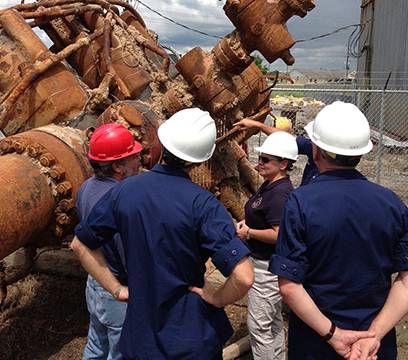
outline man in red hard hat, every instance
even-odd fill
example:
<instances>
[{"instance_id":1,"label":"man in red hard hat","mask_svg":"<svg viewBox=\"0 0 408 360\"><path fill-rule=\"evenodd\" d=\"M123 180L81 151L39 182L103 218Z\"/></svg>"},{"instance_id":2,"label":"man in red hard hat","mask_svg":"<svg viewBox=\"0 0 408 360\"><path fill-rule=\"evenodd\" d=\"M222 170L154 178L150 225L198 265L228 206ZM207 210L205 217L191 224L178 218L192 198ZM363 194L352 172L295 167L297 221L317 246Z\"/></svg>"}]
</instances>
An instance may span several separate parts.
<instances>
[{"instance_id":1,"label":"man in red hard hat","mask_svg":"<svg viewBox=\"0 0 408 360\"><path fill-rule=\"evenodd\" d=\"M118 349L118 345L127 307L127 302L118 301L120 291L125 292L128 280L123 245L120 237L117 233L110 242L101 247L107 265L121 285L111 294L104 289L92 276L88 275L86 290L86 298L88 310L90 314L90 320L87 345L84 350L83 359L121 359L122 357ZM122 125L115 123L109 123L97 128L90 139L90 147L88 156L95 175L84 182L77 195L77 207L81 220L86 219L94 206L102 196L110 190L115 184L129 176L137 174L140 166L140 160L139 155L142 149L141 145L135 141L131 133ZM72 246L73 250L81 250L81 243L73 242Z\"/></svg>"}]
</instances>

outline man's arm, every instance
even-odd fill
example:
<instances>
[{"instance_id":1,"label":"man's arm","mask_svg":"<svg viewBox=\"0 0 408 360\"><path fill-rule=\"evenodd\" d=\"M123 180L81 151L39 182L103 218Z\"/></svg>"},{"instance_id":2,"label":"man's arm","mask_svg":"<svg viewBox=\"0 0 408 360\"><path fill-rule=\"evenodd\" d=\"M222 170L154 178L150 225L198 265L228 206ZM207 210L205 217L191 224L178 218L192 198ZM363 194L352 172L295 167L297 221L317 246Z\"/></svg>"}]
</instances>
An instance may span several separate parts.
<instances>
[{"instance_id":1,"label":"man's arm","mask_svg":"<svg viewBox=\"0 0 408 360\"><path fill-rule=\"evenodd\" d=\"M296 283L282 277L279 277L279 285L281 294L284 300L295 314L304 322L321 336L325 336L329 331L331 327L331 320L326 317L319 309L316 305L313 300L305 290L302 284ZM352 344L360 339L370 337L374 337L375 333L371 331L355 331L336 328L332 337L328 342L338 354L344 357L349 358Z\"/></svg>"},{"instance_id":2,"label":"man's arm","mask_svg":"<svg viewBox=\"0 0 408 360\"><path fill-rule=\"evenodd\" d=\"M252 285L254 280L254 276L252 266L248 258L244 256L236 265L227 279L221 287L216 288L206 280L203 288L191 287L190 290L202 297L204 301L216 307L220 308L233 303L243 297L248 292Z\"/></svg>"},{"instance_id":3,"label":"man's arm","mask_svg":"<svg viewBox=\"0 0 408 360\"><path fill-rule=\"evenodd\" d=\"M257 121L249 119L243 119L233 125L235 126L239 126L240 128L244 130L249 129L257 129L263 132L264 134L269 135L275 132L280 130L272 126L265 125L264 123Z\"/></svg>"},{"instance_id":4,"label":"man's arm","mask_svg":"<svg viewBox=\"0 0 408 360\"><path fill-rule=\"evenodd\" d=\"M359 359L366 360L375 355L379 349L381 340L400 320L408 311L408 271L402 271L395 280L385 303L383 307L370 326L368 330L375 332L375 338L357 342L353 347L353 351L350 359L355 360Z\"/></svg>"},{"instance_id":5,"label":"man's arm","mask_svg":"<svg viewBox=\"0 0 408 360\"><path fill-rule=\"evenodd\" d=\"M128 289L126 286L122 286L113 274L107 265L104 255L99 249L95 250L91 250L85 245L75 236L71 244L71 248L78 258L86 271L100 284L118 300L121 301L128 301Z\"/></svg>"}]
</instances>

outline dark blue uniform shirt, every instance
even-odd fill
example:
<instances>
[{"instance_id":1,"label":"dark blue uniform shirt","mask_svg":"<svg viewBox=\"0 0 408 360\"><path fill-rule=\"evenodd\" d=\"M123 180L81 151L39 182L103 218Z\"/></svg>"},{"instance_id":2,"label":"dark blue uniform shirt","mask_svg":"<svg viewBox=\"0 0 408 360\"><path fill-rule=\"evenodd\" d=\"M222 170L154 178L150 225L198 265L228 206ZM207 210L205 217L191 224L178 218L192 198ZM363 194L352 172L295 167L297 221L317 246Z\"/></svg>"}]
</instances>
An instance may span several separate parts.
<instances>
[{"instance_id":1,"label":"dark blue uniform shirt","mask_svg":"<svg viewBox=\"0 0 408 360\"><path fill-rule=\"evenodd\" d=\"M299 154L305 155L308 157L308 161L304 169L300 186L304 185L309 184L319 173L318 169L313 159L312 144L310 140L302 136L297 136L296 139Z\"/></svg>"},{"instance_id":2,"label":"dark blue uniform shirt","mask_svg":"<svg viewBox=\"0 0 408 360\"><path fill-rule=\"evenodd\" d=\"M209 257L224 276L229 276L235 265L250 252L237 236L230 215L212 194L193 183L184 172L168 166L156 165L152 171L124 180L102 198L85 222L81 222L76 228L76 236L91 249L99 248L114 232L119 232L124 243L126 252L130 293L127 314L121 337L120 348L125 357L131 359L213 359L220 351L224 343L232 334L232 328L223 309L216 309L188 290L191 285L202 287L204 283L205 263Z\"/></svg>"},{"instance_id":3,"label":"dark blue uniform shirt","mask_svg":"<svg viewBox=\"0 0 408 360\"><path fill-rule=\"evenodd\" d=\"M260 230L269 229L280 224L284 206L289 194L293 190L293 186L288 176L271 183L269 181L265 181L258 190L248 201L245 206L245 221L247 226L252 229L256 229ZM271 256L275 251L275 244L270 244L250 238L247 243L251 251L251 256L260 260L269 260Z\"/></svg>"},{"instance_id":4,"label":"dark blue uniform shirt","mask_svg":"<svg viewBox=\"0 0 408 360\"><path fill-rule=\"evenodd\" d=\"M112 187L118 183L118 181L112 178L100 178L93 176L83 183L78 191L76 205L79 215L81 220L86 219L94 206L106 192L108 192ZM108 266L113 273L123 285L127 285L127 273L123 245L121 240L119 234L115 234L111 240L103 245L101 249L106 259Z\"/></svg>"},{"instance_id":5,"label":"dark blue uniform shirt","mask_svg":"<svg viewBox=\"0 0 408 360\"><path fill-rule=\"evenodd\" d=\"M322 312L338 326L342 328L359 330L367 328L384 304L390 289L392 273L408 270L408 211L406 206L392 191L370 182L356 170L326 172L320 175L310 184L299 188L291 193L286 204L280 229L276 251L270 262L270 271L294 282L301 283ZM290 319L289 359L306 359L304 351L321 355L307 357L307 359L321 359L324 354L330 354L326 359L338 359L330 347L299 319L294 316ZM383 340L381 351L385 359L394 359L396 351L395 334L392 330Z\"/></svg>"}]
</instances>

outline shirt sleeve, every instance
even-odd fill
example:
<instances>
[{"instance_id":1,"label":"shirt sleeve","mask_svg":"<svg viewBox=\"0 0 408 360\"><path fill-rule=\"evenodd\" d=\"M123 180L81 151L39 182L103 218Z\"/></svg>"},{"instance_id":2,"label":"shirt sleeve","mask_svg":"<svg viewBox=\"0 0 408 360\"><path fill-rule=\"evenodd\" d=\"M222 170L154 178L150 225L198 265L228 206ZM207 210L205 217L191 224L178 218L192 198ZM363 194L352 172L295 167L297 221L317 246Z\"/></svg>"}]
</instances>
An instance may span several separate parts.
<instances>
[{"instance_id":1,"label":"shirt sleeve","mask_svg":"<svg viewBox=\"0 0 408 360\"><path fill-rule=\"evenodd\" d=\"M90 249L94 250L111 241L114 235L118 232L115 217L115 200L117 195L117 191L113 191L115 188L108 191L95 205L87 218L81 221L75 228L75 234L79 239L83 243Z\"/></svg>"},{"instance_id":2,"label":"shirt sleeve","mask_svg":"<svg viewBox=\"0 0 408 360\"><path fill-rule=\"evenodd\" d=\"M394 262L394 272L404 271L408 271L408 208L402 203L403 208L402 215L402 226L401 237L396 247Z\"/></svg>"},{"instance_id":3,"label":"shirt sleeve","mask_svg":"<svg viewBox=\"0 0 408 360\"><path fill-rule=\"evenodd\" d=\"M289 197L284 209L283 217L280 225L278 239L275 253L270 260L269 269L272 273L297 283L303 283L307 274L308 266L308 260L306 256L307 248L304 238L305 229L303 224L299 205L296 198L293 193Z\"/></svg>"},{"instance_id":4,"label":"shirt sleeve","mask_svg":"<svg viewBox=\"0 0 408 360\"><path fill-rule=\"evenodd\" d=\"M312 142L308 139L302 136L297 136L296 139L299 154L306 155L310 158L312 159L313 157Z\"/></svg>"},{"instance_id":5,"label":"shirt sleeve","mask_svg":"<svg viewBox=\"0 0 408 360\"><path fill-rule=\"evenodd\" d=\"M203 193L196 198L194 204L195 217L198 236L200 240L200 246L205 253L209 256L216 267L224 276L228 277L238 262L244 257L249 255L250 251L246 246L236 235L235 227L232 221L231 217L221 203L210 193Z\"/></svg>"}]
</instances>

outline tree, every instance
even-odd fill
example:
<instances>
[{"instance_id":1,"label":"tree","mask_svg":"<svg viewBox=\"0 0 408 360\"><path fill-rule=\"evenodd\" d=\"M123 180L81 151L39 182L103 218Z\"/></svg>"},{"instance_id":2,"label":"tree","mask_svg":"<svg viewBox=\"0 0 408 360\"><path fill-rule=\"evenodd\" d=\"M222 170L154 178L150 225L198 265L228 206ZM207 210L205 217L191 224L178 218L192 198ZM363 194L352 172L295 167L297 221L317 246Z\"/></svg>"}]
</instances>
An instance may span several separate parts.
<instances>
[{"instance_id":1,"label":"tree","mask_svg":"<svg viewBox=\"0 0 408 360\"><path fill-rule=\"evenodd\" d=\"M265 76L269 71L269 67L263 63L263 59L258 55L253 55L252 57L254 62L262 72Z\"/></svg>"}]
</instances>

